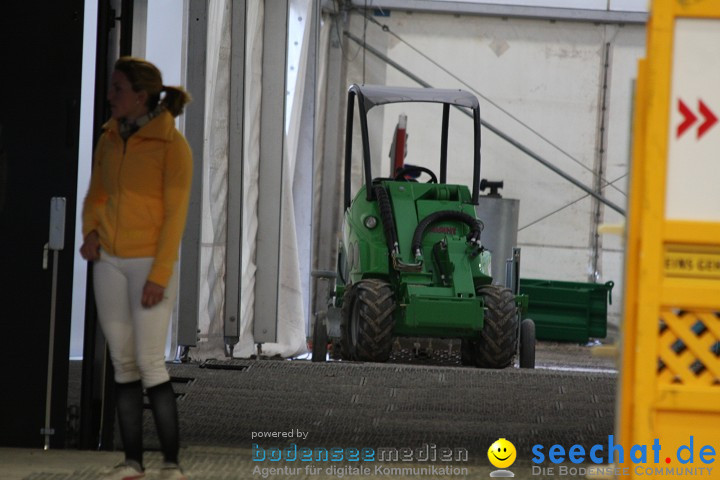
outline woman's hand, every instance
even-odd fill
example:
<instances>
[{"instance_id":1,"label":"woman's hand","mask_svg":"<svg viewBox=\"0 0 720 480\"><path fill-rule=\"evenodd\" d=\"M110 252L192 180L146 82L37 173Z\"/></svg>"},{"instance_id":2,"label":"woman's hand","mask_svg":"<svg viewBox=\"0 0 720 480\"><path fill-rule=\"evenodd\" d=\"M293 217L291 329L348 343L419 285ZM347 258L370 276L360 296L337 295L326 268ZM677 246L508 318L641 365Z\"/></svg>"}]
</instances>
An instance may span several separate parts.
<instances>
[{"instance_id":1,"label":"woman's hand","mask_svg":"<svg viewBox=\"0 0 720 480\"><path fill-rule=\"evenodd\" d=\"M144 285L141 303L143 307L150 308L159 303L163 299L164 293L165 288L158 284L148 280Z\"/></svg>"},{"instance_id":2,"label":"woman's hand","mask_svg":"<svg viewBox=\"0 0 720 480\"><path fill-rule=\"evenodd\" d=\"M85 238L80 250L81 255L85 260L90 261L94 261L100 258L100 245L99 236L96 230L92 230Z\"/></svg>"}]
</instances>

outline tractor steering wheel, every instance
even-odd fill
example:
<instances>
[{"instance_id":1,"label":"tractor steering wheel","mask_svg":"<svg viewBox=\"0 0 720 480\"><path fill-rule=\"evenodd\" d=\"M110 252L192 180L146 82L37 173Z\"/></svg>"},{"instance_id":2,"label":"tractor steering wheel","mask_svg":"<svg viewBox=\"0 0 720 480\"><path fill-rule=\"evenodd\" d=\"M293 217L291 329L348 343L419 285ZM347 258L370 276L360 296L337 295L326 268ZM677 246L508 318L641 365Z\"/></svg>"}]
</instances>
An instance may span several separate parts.
<instances>
[{"instance_id":1,"label":"tractor steering wheel","mask_svg":"<svg viewBox=\"0 0 720 480\"><path fill-rule=\"evenodd\" d=\"M422 172L427 174L432 178L426 183L438 183L436 175L429 169L421 166L410 165L399 168L395 174L394 181L407 181L405 175L411 172Z\"/></svg>"}]
</instances>

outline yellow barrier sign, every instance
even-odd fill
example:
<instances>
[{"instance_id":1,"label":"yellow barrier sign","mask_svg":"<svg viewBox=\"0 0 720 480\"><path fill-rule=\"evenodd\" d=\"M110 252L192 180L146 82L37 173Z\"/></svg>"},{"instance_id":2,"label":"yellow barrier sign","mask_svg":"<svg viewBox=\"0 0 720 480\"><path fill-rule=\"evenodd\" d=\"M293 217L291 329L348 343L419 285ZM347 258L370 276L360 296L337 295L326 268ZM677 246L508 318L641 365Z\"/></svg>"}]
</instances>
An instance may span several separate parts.
<instances>
[{"instance_id":1,"label":"yellow barrier sign","mask_svg":"<svg viewBox=\"0 0 720 480\"><path fill-rule=\"evenodd\" d=\"M633 157L626 238L627 243L624 316L622 328L622 358L616 430L618 442L629 449L657 449L657 455L638 458L630 456L616 461L621 472L615 478L696 478L720 480L720 391L720 53L720 0L656 0L652 3L647 32L647 58L640 63L636 93L633 135Z\"/></svg>"},{"instance_id":2,"label":"yellow barrier sign","mask_svg":"<svg viewBox=\"0 0 720 480\"><path fill-rule=\"evenodd\" d=\"M720 253L708 252L678 251L667 250L665 254L664 267L666 276L677 277L702 278L711 278L720 279Z\"/></svg>"}]
</instances>

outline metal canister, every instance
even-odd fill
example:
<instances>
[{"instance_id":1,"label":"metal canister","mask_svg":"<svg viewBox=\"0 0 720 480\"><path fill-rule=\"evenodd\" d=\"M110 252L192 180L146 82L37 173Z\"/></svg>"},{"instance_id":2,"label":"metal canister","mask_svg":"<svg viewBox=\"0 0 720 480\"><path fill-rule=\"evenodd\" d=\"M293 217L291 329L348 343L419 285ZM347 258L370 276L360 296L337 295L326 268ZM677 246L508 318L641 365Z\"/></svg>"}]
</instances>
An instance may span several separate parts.
<instances>
[{"instance_id":1,"label":"metal canister","mask_svg":"<svg viewBox=\"0 0 720 480\"><path fill-rule=\"evenodd\" d=\"M506 260L511 258L513 247L517 246L518 223L519 213L519 200L504 198L496 191L502 186L502 182L496 182L490 194L480 196L475 215L484 223L484 229L481 236L482 245L491 252L492 256L491 264L493 283L506 285Z\"/></svg>"}]
</instances>

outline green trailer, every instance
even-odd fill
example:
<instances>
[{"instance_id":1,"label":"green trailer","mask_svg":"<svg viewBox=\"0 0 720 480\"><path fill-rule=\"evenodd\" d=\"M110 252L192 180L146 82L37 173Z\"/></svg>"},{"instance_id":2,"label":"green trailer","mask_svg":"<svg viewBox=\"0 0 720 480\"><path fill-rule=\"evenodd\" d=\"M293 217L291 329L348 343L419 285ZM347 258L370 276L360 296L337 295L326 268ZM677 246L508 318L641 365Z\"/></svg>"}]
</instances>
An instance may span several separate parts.
<instances>
[{"instance_id":1,"label":"green trailer","mask_svg":"<svg viewBox=\"0 0 720 480\"><path fill-rule=\"evenodd\" d=\"M544 340L586 343L592 338L605 338L607 334L607 305L613 303L611 294L614 284L611 280L603 284L520 278L520 293L528 297L528 316L534 320L536 329L536 339Z\"/></svg>"}]
</instances>

